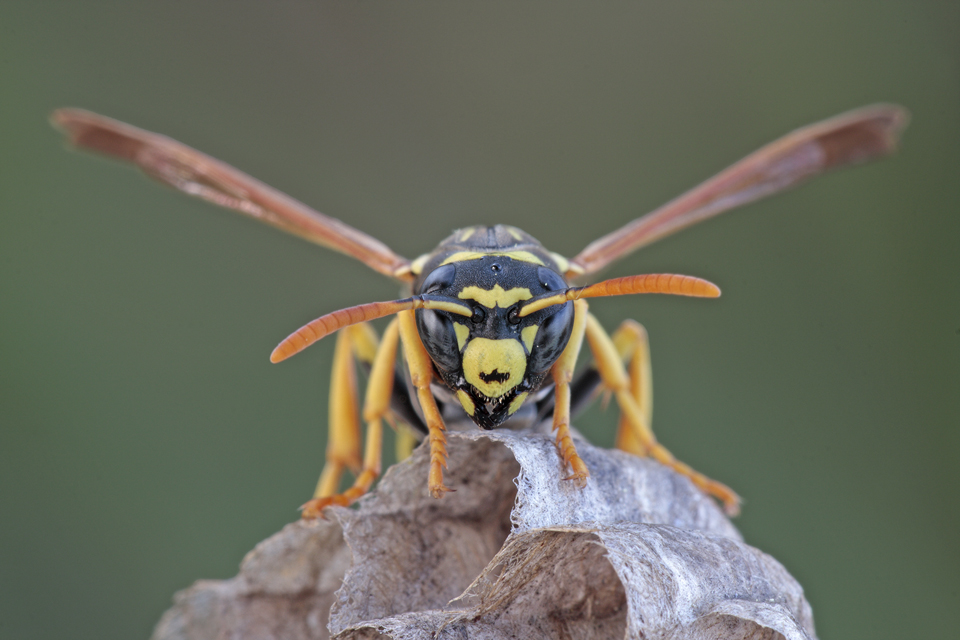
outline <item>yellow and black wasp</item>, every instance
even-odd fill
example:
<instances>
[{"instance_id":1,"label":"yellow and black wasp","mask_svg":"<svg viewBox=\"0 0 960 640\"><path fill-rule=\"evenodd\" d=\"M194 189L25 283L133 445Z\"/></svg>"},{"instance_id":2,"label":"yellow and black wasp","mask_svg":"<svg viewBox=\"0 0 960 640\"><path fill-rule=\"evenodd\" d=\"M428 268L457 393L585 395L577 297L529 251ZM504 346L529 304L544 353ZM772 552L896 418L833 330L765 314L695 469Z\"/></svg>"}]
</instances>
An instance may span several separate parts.
<instances>
[{"instance_id":1,"label":"yellow and black wasp","mask_svg":"<svg viewBox=\"0 0 960 640\"><path fill-rule=\"evenodd\" d=\"M406 423L430 442L429 492L439 499L448 489L442 481L446 460L445 424L470 418L481 429L532 427L549 421L570 480L583 486L590 476L569 432L571 407L593 395L598 385L613 394L622 412L616 446L640 456L647 455L685 475L736 514L740 499L733 491L676 460L651 433L651 387L646 332L630 319L610 336L588 310L587 298L644 293L715 297L721 292L714 284L689 276L662 274L630 276L574 287L570 281L588 276L638 248L689 225L786 188L833 168L890 154L908 117L904 108L875 104L796 130L757 151L678 198L594 242L571 260L549 251L528 234L508 225L468 227L454 232L433 251L411 261L396 254L380 241L317 211L223 163L171 139L87 111L62 108L51 119L77 146L133 162L149 175L174 188L246 214L321 245L338 250L409 286L410 298L364 304L327 314L305 325L280 343L270 357L276 363L338 330L331 385L330 426L326 463L313 498L303 508L303 518L316 518L329 504L349 505L367 492L381 472L382 421ZM370 368L365 400L360 410L354 361ZM595 364L575 378L575 365L585 338ZM395 314L379 338L368 321ZM347 468L356 475L352 487L338 494L342 475ZM367 424L364 451L361 457L360 416Z\"/></svg>"}]
</instances>

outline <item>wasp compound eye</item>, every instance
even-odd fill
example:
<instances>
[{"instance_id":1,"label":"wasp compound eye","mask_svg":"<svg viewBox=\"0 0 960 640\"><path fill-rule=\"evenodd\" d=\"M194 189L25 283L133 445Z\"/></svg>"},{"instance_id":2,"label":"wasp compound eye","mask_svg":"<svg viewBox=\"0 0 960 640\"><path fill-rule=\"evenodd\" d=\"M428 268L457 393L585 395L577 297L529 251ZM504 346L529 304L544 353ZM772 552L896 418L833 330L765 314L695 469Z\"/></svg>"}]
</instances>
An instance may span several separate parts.
<instances>
[{"instance_id":1,"label":"wasp compound eye","mask_svg":"<svg viewBox=\"0 0 960 640\"><path fill-rule=\"evenodd\" d=\"M456 274L456 266L453 264L448 264L440 267L431 272L425 279L421 287L420 292L424 294L436 294L453 286Z\"/></svg>"},{"instance_id":2,"label":"wasp compound eye","mask_svg":"<svg viewBox=\"0 0 960 640\"><path fill-rule=\"evenodd\" d=\"M553 270L543 267L538 267L538 279L541 285L548 291L556 291L566 289L568 285L560 275Z\"/></svg>"},{"instance_id":3,"label":"wasp compound eye","mask_svg":"<svg viewBox=\"0 0 960 640\"><path fill-rule=\"evenodd\" d=\"M447 313L428 309L421 309L416 311L417 328L424 346L430 356L439 368L449 371L457 371L460 367L460 349L453 321Z\"/></svg>"},{"instance_id":4,"label":"wasp compound eye","mask_svg":"<svg viewBox=\"0 0 960 640\"><path fill-rule=\"evenodd\" d=\"M570 302L557 306L558 311L543 320L540 324L536 334L536 339L530 354L528 369L535 373L540 373L550 368L560 356L569 341L573 327L574 311L574 305Z\"/></svg>"}]
</instances>

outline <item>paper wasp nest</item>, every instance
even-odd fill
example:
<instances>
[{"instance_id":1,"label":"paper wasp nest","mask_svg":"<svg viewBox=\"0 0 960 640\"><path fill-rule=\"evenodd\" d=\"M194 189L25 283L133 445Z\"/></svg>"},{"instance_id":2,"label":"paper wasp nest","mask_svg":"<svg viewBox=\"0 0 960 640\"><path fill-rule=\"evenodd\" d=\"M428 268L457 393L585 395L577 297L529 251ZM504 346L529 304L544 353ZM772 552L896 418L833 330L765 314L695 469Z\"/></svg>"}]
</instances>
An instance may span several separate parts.
<instances>
[{"instance_id":1,"label":"paper wasp nest","mask_svg":"<svg viewBox=\"0 0 960 640\"><path fill-rule=\"evenodd\" d=\"M201 581L180 593L155 630L154 639L298 640L303 639L479 639L531 638L760 639L815 640L811 611L800 586L775 559L745 544L717 506L682 477L654 462L578 442L578 450L592 471L588 486L582 491L565 481L555 446L547 436L495 431L449 434L450 464L446 484L457 491L437 501L426 494L427 451L421 446L410 459L389 469L377 489L354 510L334 509L325 521L292 523L247 554L237 577L226 581Z\"/></svg>"}]
</instances>

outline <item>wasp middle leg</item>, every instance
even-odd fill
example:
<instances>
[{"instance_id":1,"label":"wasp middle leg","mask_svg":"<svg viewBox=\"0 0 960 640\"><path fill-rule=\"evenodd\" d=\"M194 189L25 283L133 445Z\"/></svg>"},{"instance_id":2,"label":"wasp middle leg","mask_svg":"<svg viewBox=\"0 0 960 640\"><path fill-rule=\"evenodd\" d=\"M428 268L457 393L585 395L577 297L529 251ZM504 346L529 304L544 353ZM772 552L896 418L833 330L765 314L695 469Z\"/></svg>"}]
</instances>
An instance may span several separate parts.
<instances>
[{"instance_id":1,"label":"wasp middle leg","mask_svg":"<svg viewBox=\"0 0 960 640\"><path fill-rule=\"evenodd\" d=\"M383 420L390 419L390 403L399 332L397 319L387 326L379 346L372 329L366 323L357 325L339 333L335 351L330 403L330 429L327 460L313 499L302 506L302 517L309 520L318 517L324 508L331 505L349 506L367 492L381 473L382 458ZM363 418L367 425L365 446L362 464L359 455L360 451L356 377L352 356L372 366L367 386L363 410ZM350 468L356 475L354 484L342 493L336 494L344 467Z\"/></svg>"},{"instance_id":2,"label":"wasp middle leg","mask_svg":"<svg viewBox=\"0 0 960 640\"><path fill-rule=\"evenodd\" d=\"M657 442L646 416L648 412L640 407L631 387L631 381L613 341L593 315L587 316L585 333L604 386L613 392L633 434L631 438L624 438L624 443L629 446L686 476L704 491L720 500L728 514L735 515L739 512L740 497L725 485L713 480L676 459L665 447Z\"/></svg>"},{"instance_id":3,"label":"wasp middle leg","mask_svg":"<svg viewBox=\"0 0 960 640\"><path fill-rule=\"evenodd\" d=\"M623 321L611 337L618 354L625 365L629 380L629 390L637 405L640 414L649 428L652 424L653 392L652 383L652 370L650 357L648 335L644 327L636 321L628 319ZM648 452L626 414L621 411L615 443L616 448L640 456L646 456Z\"/></svg>"}]
</instances>

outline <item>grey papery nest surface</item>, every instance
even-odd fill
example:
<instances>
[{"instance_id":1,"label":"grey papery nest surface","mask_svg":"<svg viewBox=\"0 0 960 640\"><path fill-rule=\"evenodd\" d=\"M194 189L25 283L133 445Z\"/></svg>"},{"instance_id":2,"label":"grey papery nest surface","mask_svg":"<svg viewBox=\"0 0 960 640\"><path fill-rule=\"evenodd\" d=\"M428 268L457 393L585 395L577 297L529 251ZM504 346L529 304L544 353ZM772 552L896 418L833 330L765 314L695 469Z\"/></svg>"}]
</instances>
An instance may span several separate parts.
<instances>
[{"instance_id":1,"label":"grey papery nest surface","mask_svg":"<svg viewBox=\"0 0 960 640\"><path fill-rule=\"evenodd\" d=\"M448 434L450 461L446 484L456 491L437 501L427 494L428 451L421 446L410 459L389 469L375 492L354 509L333 508L325 520L292 523L251 551L244 559L238 577L224 581L201 581L176 595L175 604L157 624L154 640L195 639L270 640L390 638L397 639L484 639L529 638L760 639L815 640L811 610L800 586L775 559L743 543L740 535L715 503L683 477L655 462L577 442L578 449L592 473L583 491L561 478L565 475L554 444L548 436L495 431Z\"/></svg>"}]
</instances>

